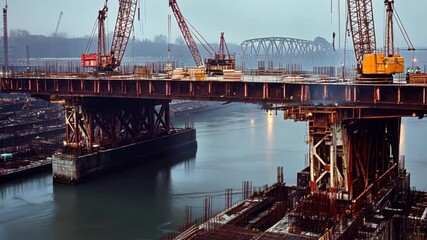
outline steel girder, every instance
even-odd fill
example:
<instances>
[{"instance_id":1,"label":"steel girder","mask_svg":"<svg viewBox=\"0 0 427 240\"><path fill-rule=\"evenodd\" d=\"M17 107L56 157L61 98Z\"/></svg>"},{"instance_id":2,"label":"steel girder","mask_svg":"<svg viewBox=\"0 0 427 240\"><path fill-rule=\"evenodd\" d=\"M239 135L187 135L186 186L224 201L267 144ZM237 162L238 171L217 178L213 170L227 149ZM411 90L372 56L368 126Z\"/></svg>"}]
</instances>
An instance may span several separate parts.
<instances>
[{"instance_id":1,"label":"steel girder","mask_svg":"<svg viewBox=\"0 0 427 240\"><path fill-rule=\"evenodd\" d=\"M141 140L157 136L169 132L171 128L170 117L169 100L137 100L106 98L108 99L96 99L84 98L77 101L69 102L65 108L66 128L66 145L69 147L90 150L95 146L104 147L115 147L124 144L134 143Z\"/></svg>"}]
</instances>

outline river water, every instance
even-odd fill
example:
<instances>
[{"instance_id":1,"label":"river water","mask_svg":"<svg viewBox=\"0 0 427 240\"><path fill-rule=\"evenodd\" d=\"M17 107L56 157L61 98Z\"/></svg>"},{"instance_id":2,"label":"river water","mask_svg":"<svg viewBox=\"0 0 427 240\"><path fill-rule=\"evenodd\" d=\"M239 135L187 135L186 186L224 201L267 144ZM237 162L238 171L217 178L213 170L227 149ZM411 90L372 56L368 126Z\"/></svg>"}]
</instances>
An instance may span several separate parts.
<instances>
[{"instance_id":1,"label":"river water","mask_svg":"<svg viewBox=\"0 0 427 240\"><path fill-rule=\"evenodd\" d=\"M286 184L296 185L296 175L306 164L307 147L304 142L308 126L303 122L284 121L282 113L258 111L258 105L246 104L230 104L215 109L175 119L175 126L182 126L185 120L194 121L197 130L198 150L195 157L180 159L171 158L154 160L128 169L118 171L76 186L52 184L52 173L44 173L0 184L0 239L155 239L182 223L184 214L185 206L193 206L193 217L201 217L203 209L203 199L208 196L212 198L214 213L224 209L224 189L233 188L233 203L241 198L242 181L251 180L254 187L274 183L276 179L276 166L284 166ZM402 130L402 153L406 154L406 167L412 173L411 184L418 189L427 190L425 174L427 166L425 142L427 137L427 120L403 119Z\"/></svg>"}]
</instances>

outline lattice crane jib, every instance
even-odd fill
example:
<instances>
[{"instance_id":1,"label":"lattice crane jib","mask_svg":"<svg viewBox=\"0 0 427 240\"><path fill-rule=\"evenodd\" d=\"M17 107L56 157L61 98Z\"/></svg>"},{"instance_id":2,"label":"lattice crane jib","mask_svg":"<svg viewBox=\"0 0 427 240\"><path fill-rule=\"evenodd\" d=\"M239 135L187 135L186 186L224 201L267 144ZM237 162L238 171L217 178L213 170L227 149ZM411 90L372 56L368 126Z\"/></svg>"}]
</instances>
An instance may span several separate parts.
<instances>
[{"instance_id":1,"label":"lattice crane jib","mask_svg":"<svg viewBox=\"0 0 427 240\"><path fill-rule=\"evenodd\" d=\"M181 31L185 41L195 62L197 66L203 66L203 61L201 57L200 53L195 42L193 38L186 22L176 1L177 0L169 0L169 5L171 8L177 21L179 27Z\"/></svg>"},{"instance_id":2,"label":"lattice crane jib","mask_svg":"<svg viewBox=\"0 0 427 240\"><path fill-rule=\"evenodd\" d=\"M355 55L358 66L358 70L361 70L363 55L369 53L374 53L376 48L376 41L373 15L372 0L347 0L347 6L350 23L350 30L352 34L353 43L354 47Z\"/></svg>"},{"instance_id":3,"label":"lattice crane jib","mask_svg":"<svg viewBox=\"0 0 427 240\"><path fill-rule=\"evenodd\" d=\"M136 13L137 5L138 0L120 0L119 5L119 9L116 22L110 53L112 57L112 67L114 68L120 66L123 57L126 49L129 38L133 28L135 13Z\"/></svg>"}]
</instances>

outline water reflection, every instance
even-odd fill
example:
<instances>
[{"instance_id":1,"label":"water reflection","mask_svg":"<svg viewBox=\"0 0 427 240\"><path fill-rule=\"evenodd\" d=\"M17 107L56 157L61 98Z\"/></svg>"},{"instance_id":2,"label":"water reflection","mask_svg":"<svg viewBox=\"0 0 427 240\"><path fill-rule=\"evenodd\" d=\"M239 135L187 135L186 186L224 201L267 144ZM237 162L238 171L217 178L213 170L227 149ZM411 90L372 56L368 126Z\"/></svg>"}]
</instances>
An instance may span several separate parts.
<instances>
[{"instance_id":1,"label":"water reflection","mask_svg":"<svg viewBox=\"0 0 427 240\"><path fill-rule=\"evenodd\" d=\"M406 124L407 124L405 120L401 122L401 129L400 136L399 149L400 155L406 155Z\"/></svg>"}]
</instances>

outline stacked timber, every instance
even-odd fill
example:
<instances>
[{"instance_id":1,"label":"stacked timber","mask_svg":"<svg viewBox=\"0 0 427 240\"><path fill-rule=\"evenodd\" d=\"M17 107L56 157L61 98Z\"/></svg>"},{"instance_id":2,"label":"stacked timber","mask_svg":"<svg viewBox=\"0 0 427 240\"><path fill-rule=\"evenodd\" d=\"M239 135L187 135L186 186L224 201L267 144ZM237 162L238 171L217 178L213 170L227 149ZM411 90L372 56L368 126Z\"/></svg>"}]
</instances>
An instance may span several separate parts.
<instances>
[{"instance_id":1,"label":"stacked timber","mask_svg":"<svg viewBox=\"0 0 427 240\"><path fill-rule=\"evenodd\" d=\"M172 71L172 77L170 77L174 80L182 80L187 74L184 70L183 68L177 68Z\"/></svg>"},{"instance_id":2,"label":"stacked timber","mask_svg":"<svg viewBox=\"0 0 427 240\"><path fill-rule=\"evenodd\" d=\"M191 80L205 80L205 69L202 67L198 67L200 68L189 68L188 71L189 76Z\"/></svg>"},{"instance_id":3,"label":"stacked timber","mask_svg":"<svg viewBox=\"0 0 427 240\"><path fill-rule=\"evenodd\" d=\"M152 77L152 73L150 69L146 67L135 66L134 71L135 75L139 77L150 78Z\"/></svg>"},{"instance_id":4,"label":"stacked timber","mask_svg":"<svg viewBox=\"0 0 427 240\"><path fill-rule=\"evenodd\" d=\"M242 80L242 75L243 77L242 71L230 70L223 70L223 79L226 80Z\"/></svg>"}]
</instances>

